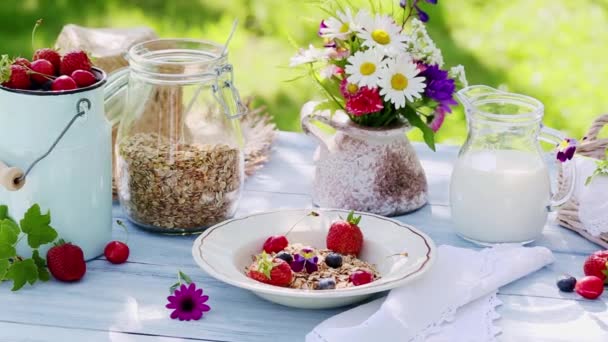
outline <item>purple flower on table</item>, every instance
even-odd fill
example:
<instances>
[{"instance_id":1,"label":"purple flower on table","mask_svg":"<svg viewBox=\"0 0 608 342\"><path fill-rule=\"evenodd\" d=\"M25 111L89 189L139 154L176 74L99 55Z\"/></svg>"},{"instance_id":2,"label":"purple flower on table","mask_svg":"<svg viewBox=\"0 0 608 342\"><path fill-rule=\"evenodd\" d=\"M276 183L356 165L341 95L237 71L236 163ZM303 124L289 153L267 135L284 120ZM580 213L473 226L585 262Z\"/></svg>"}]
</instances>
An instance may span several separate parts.
<instances>
[{"instance_id":1,"label":"purple flower on table","mask_svg":"<svg viewBox=\"0 0 608 342\"><path fill-rule=\"evenodd\" d=\"M169 309L174 309L170 316L173 319L178 319L182 321L198 320L202 317L204 312L210 311L210 305L205 304L209 298L207 295L203 295L203 288L197 289L195 283L191 283L188 285L182 284L180 288L174 291L173 295L166 297L169 302L165 307Z\"/></svg>"},{"instance_id":2,"label":"purple flower on table","mask_svg":"<svg viewBox=\"0 0 608 342\"><path fill-rule=\"evenodd\" d=\"M557 153L556 158L561 162L565 162L572 159L576 151L577 140L570 138L566 138L557 145Z\"/></svg>"},{"instance_id":3,"label":"purple flower on table","mask_svg":"<svg viewBox=\"0 0 608 342\"><path fill-rule=\"evenodd\" d=\"M294 255L294 258L291 264L291 267L294 272L300 272L305 269L307 273L315 273L318 269L318 256L315 255L313 250L308 248L304 248L306 249L302 249L301 254L298 253Z\"/></svg>"}]
</instances>

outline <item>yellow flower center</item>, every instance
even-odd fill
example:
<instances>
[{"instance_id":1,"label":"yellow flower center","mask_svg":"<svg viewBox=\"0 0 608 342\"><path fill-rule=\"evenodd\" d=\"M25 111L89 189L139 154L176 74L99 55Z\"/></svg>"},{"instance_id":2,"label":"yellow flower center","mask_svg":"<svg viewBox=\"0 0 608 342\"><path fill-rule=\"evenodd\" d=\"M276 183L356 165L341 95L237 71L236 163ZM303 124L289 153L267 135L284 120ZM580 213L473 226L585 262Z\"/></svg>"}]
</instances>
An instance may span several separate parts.
<instances>
[{"instance_id":1,"label":"yellow flower center","mask_svg":"<svg viewBox=\"0 0 608 342\"><path fill-rule=\"evenodd\" d=\"M408 80L403 74L397 73L392 76L391 81L391 85L393 89L399 90L403 90L407 88L408 84Z\"/></svg>"},{"instance_id":2,"label":"yellow flower center","mask_svg":"<svg viewBox=\"0 0 608 342\"><path fill-rule=\"evenodd\" d=\"M365 62L360 65L360 73L363 75L367 76L372 74L376 71L376 67L375 64L369 62Z\"/></svg>"},{"instance_id":3,"label":"yellow flower center","mask_svg":"<svg viewBox=\"0 0 608 342\"><path fill-rule=\"evenodd\" d=\"M347 23L343 23L341 27L340 28L340 33L345 33L349 31L349 25Z\"/></svg>"},{"instance_id":4,"label":"yellow flower center","mask_svg":"<svg viewBox=\"0 0 608 342\"><path fill-rule=\"evenodd\" d=\"M346 88L347 91L352 94L356 94L358 91L358 86L355 84L349 83Z\"/></svg>"},{"instance_id":5,"label":"yellow flower center","mask_svg":"<svg viewBox=\"0 0 608 342\"><path fill-rule=\"evenodd\" d=\"M561 150L563 150L567 148L568 146L569 148L569 142L565 139L561 141L558 147Z\"/></svg>"},{"instance_id":6,"label":"yellow flower center","mask_svg":"<svg viewBox=\"0 0 608 342\"><path fill-rule=\"evenodd\" d=\"M391 41L390 35L385 30L379 29L375 29L371 34L372 39L378 43L378 44L385 45L390 43Z\"/></svg>"}]
</instances>

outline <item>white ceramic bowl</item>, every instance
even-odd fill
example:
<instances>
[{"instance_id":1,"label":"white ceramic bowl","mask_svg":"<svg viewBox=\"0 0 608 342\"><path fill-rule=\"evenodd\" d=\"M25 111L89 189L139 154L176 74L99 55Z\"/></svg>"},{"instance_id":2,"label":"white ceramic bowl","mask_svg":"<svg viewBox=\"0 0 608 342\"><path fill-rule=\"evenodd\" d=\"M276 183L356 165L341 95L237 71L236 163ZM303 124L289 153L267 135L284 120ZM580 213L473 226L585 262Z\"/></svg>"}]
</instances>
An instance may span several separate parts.
<instances>
[{"instance_id":1,"label":"white ceramic bowl","mask_svg":"<svg viewBox=\"0 0 608 342\"><path fill-rule=\"evenodd\" d=\"M364 245L359 258L376 265L382 278L366 285L332 290L304 290L278 287L261 283L246 276L245 269L251 262L252 256L260 253L265 239L272 235L285 234L294 223L305 217L288 236L289 243L301 243L317 248L325 248L325 239L331 223L340 217L346 218L348 211L329 209L312 209L321 215L317 217L307 216L311 209L296 209L258 213L226 221L208 229L195 240L192 251L194 259L205 272L219 280L237 287L250 290L260 297L279 304L300 308L316 309L338 307L358 302L376 293L404 285L428 271L433 264L436 257L435 245L429 237L412 226L380 216L364 213L356 213L363 217L359 225L364 235ZM393 256L407 251L408 257Z\"/></svg>"}]
</instances>

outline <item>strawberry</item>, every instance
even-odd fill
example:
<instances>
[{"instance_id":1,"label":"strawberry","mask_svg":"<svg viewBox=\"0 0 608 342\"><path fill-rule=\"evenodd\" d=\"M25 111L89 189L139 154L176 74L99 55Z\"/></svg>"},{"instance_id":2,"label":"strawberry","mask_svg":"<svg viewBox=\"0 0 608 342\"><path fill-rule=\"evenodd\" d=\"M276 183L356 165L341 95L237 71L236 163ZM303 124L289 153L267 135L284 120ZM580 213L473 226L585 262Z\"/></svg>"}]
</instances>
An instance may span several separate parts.
<instances>
[{"instance_id":1,"label":"strawberry","mask_svg":"<svg viewBox=\"0 0 608 342\"><path fill-rule=\"evenodd\" d=\"M348 216L346 221L340 220L333 223L330 228L326 240L327 248L335 252L347 255L358 255L361 250L363 243L363 235L358 225L361 219L361 216L357 217L354 216L354 211L351 211Z\"/></svg>"},{"instance_id":2,"label":"strawberry","mask_svg":"<svg viewBox=\"0 0 608 342\"><path fill-rule=\"evenodd\" d=\"M86 265L82 249L79 247L61 240L47 252L47 263L50 273L58 280L65 282L71 282L80 280L86 272Z\"/></svg>"},{"instance_id":3,"label":"strawberry","mask_svg":"<svg viewBox=\"0 0 608 342\"><path fill-rule=\"evenodd\" d=\"M290 265L282 259L277 258L273 258L265 252L262 252L262 254L258 256L256 261L249 268L248 276L253 279L263 283L282 287L289 286L291 283L293 274Z\"/></svg>"},{"instance_id":4,"label":"strawberry","mask_svg":"<svg viewBox=\"0 0 608 342\"><path fill-rule=\"evenodd\" d=\"M586 260L584 264L584 271L585 275L590 276L595 276L601 279L604 283L608 283L608 250L603 251L598 251L589 256Z\"/></svg>"},{"instance_id":5,"label":"strawberry","mask_svg":"<svg viewBox=\"0 0 608 342\"><path fill-rule=\"evenodd\" d=\"M106 246L104 250L104 254L107 260L114 264L120 264L124 263L128 259L130 251L128 245L122 242L118 241L110 241Z\"/></svg>"},{"instance_id":6,"label":"strawberry","mask_svg":"<svg viewBox=\"0 0 608 342\"><path fill-rule=\"evenodd\" d=\"M39 59L32 62L31 65L30 77L32 81L39 85L42 85L53 78L54 78L55 70L52 64L47 60L43 59Z\"/></svg>"},{"instance_id":7,"label":"strawberry","mask_svg":"<svg viewBox=\"0 0 608 342\"><path fill-rule=\"evenodd\" d=\"M77 50L65 54L61 60L60 67L60 75L71 75L74 71L79 70L91 71L91 62L88 56L85 52L81 50Z\"/></svg>"},{"instance_id":8,"label":"strawberry","mask_svg":"<svg viewBox=\"0 0 608 342\"><path fill-rule=\"evenodd\" d=\"M263 250L267 253L277 253L285 249L288 245L288 241L286 237L281 235L273 235L275 236L270 236L265 242L263 246Z\"/></svg>"},{"instance_id":9,"label":"strawberry","mask_svg":"<svg viewBox=\"0 0 608 342\"><path fill-rule=\"evenodd\" d=\"M51 90L54 91L63 91L68 90L77 89L77 85L76 83L71 77L63 75L58 77L52 82L51 86Z\"/></svg>"},{"instance_id":10,"label":"strawberry","mask_svg":"<svg viewBox=\"0 0 608 342\"><path fill-rule=\"evenodd\" d=\"M31 88L31 81L28 74L28 70L24 66L18 65L11 65L9 71L9 76L8 81L3 82L2 85L10 88L17 89L22 89L26 90Z\"/></svg>"},{"instance_id":11,"label":"strawberry","mask_svg":"<svg viewBox=\"0 0 608 342\"><path fill-rule=\"evenodd\" d=\"M52 75L55 76L60 69L61 57L57 51L53 49L47 48L38 49L34 54L32 61L43 59L48 61L53 65L54 70Z\"/></svg>"},{"instance_id":12,"label":"strawberry","mask_svg":"<svg viewBox=\"0 0 608 342\"><path fill-rule=\"evenodd\" d=\"M31 65L30 61L25 58L19 57L15 59L12 64L15 65L19 65L23 66L30 69Z\"/></svg>"},{"instance_id":13,"label":"strawberry","mask_svg":"<svg viewBox=\"0 0 608 342\"><path fill-rule=\"evenodd\" d=\"M71 74L72 80L73 78L79 88L86 87L91 85L97 82L97 79L93 73L89 71L78 69L80 70L76 70Z\"/></svg>"}]
</instances>

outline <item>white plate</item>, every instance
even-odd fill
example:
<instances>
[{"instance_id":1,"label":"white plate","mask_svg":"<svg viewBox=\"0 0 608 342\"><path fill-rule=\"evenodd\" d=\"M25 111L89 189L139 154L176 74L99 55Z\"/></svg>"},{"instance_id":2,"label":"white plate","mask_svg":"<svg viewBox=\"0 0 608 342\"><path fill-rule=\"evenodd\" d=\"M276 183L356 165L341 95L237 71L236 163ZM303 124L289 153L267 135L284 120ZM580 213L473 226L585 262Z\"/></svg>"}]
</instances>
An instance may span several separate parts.
<instances>
[{"instance_id":1,"label":"white plate","mask_svg":"<svg viewBox=\"0 0 608 342\"><path fill-rule=\"evenodd\" d=\"M311 211L311 209L292 209L258 213L243 217L229 220L209 228L195 240L192 251L194 259L203 270L215 278L231 285L252 291L257 295L270 301L291 307L317 309L343 306L363 300L373 294L401 286L417 278L429 270L436 258L436 247L429 237L412 226L380 216L364 213L356 213L363 217L359 225L364 235L364 245L359 258L376 265L382 278L366 285L332 290L304 290L278 287L261 283L246 276L244 270L251 262L251 257L261 252L263 243L269 236L285 234L291 226ZM345 218L348 214L346 210L323 209L312 209L321 215L317 217L306 216L287 237L290 243L301 243L317 248L325 248L325 240L330 224L341 216ZM407 257L393 255L408 252Z\"/></svg>"}]
</instances>

